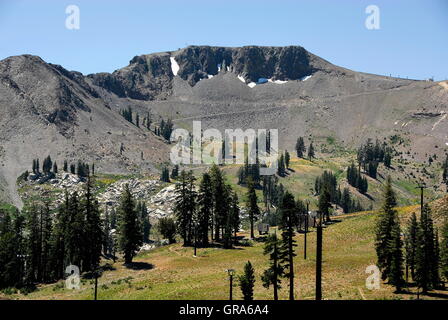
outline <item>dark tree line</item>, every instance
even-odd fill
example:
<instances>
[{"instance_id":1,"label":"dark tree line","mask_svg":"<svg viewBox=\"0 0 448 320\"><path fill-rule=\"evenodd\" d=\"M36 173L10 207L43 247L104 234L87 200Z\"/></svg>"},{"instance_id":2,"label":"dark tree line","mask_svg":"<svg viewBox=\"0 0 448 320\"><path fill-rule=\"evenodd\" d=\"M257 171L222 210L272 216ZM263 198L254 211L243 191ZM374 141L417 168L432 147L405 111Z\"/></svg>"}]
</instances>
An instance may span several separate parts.
<instances>
[{"instance_id":1,"label":"dark tree line","mask_svg":"<svg viewBox=\"0 0 448 320\"><path fill-rule=\"evenodd\" d=\"M132 107L129 106L127 109L124 109L120 110L120 114L122 115L124 119L131 123L133 123L133 114Z\"/></svg>"},{"instance_id":2,"label":"dark tree line","mask_svg":"<svg viewBox=\"0 0 448 320\"><path fill-rule=\"evenodd\" d=\"M11 232L17 232L9 244L5 241L4 245L0 245L0 252L12 245L17 250L9 252L10 261L1 259L0 266L12 263L18 264L14 270L0 272L0 282L2 287L31 287L38 283L47 283L64 278L65 267L72 265L78 266L81 272L93 271L98 267L102 251L102 223L99 210L98 203L92 194L92 185L89 178L84 194L80 196L75 192L70 196L66 194L64 203L55 211L50 210L49 202L42 205L33 205L10 218L7 213L2 225L0 235L3 240Z\"/></svg>"},{"instance_id":3,"label":"dark tree line","mask_svg":"<svg viewBox=\"0 0 448 320\"><path fill-rule=\"evenodd\" d=\"M388 177L384 192L384 199L379 218L376 225L376 236L375 245L377 256L377 264L382 274L382 280L387 280L389 284L395 286L397 291L401 291L404 285L403 276L403 265L404 259L402 250L403 242L402 244L400 223L397 212L395 208L397 204L395 192L393 191L392 186L391 179Z\"/></svg>"},{"instance_id":4,"label":"dark tree line","mask_svg":"<svg viewBox=\"0 0 448 320\"><path fill-rule=\"evenodd\" d=\"M237 174L238 178L238 184L241 185L247 185L249 179L258 187L260 183L261 176L260 175L260 165L257 157L255 164L250 164L249 165L248 160L247 156L245 162L244 166L240 167Z\"/></svg>"},{"instance_id":5,"label":"dark tree line","mask_svg":"<svg viewBox=\"0 0 448 320\"><path fill-rule=\"evenodd\" d=\"M262 167L259 162L258 157L256 159L256 164L249 164L246 156L245 162L244 166L240 167L237 174L238 178L238 184L242 185L246 185L249 178L258 188L262 178L260 174L260 167ZM287 169L289 168L290 160L290 155L288 151L283 152L285 153L280 154L277 161L277 176L283 177L287 175Z\"/></svg>"},{"instance_id":6,"label":"dark tree line","mask_svg":"<svg viewBox=\"0 0 448 320\"><path fill-rule=\"evenodd\" d=\"M387 167L391 167L392 153L392 149L385 143L380 143L377 139L375 144L368 138L367 142L360 147L357 152L357 158L359 166L359 169L363 169L370 177L376 179L377 175L377 171L379 163L383 163Z\"/></svg>"},{"instance_id":7,"label":"dark tree line","mask_svg":"<svg viewBox=\"0 0 448 320\"><path fill-rule=\"evenodd\" d=\"M72 173L70 174L75 174L79 176L84 178L90 175L95 175L95 164L90 165L80 160L78 160L76 164L72 163L69 165L68 161L64 159L63 166L63 171ZM32 173L38 175L42 174L46 175L57 174L59 169L57 163L51 159L51 157L49 154L44 160L42 164L42 172L40 168L40 163L39 159L33 159L32 164ZM25 177L28 178L28 171L26 171Z\"/></svg>"},{"instance_id":8,"label":"dark tree line","mask_svg":"<svg viewBox=\"0 0 448 320\"><path fill-rule=\"evenodd\" d=\"M282 198L285 191L284 187L279 181L278 177L275 175L266 175L262 177L262 185L263 201L269 213L271 208L278 208ZM269 223L273 225L277 225L277 223Z\"/></svg>"},{"instance_id":9,"label":"dark tree line","mask_svg":"<svg viewBox=\"0 0 448 320\"><path fill-rule=\"evenodd\" d=\"M203 174L199 186L199 191L195 186L195 178L191 172L182 171L179 176L176 185L176 195L175 208L177 231L181 236L185 246L191 246L195 242L202 246L208 246L210 235L213 241L222 241L225 248L231 248L236 239L236 233L239 229L240 224L238 198L229 185L225 183L225 179L221 170L215 164L208 172Z\"/></svg>"},{"instance_id":10,"label":"dark tree line","mask_svg":"<svg viewBox=\"0 0 448 320\"><path fill-rule=\"evenodd\" d=\"M299 137L296 142L295 148L296 152L298 158L305 158L305 153L308 149L307 158L311 161L314 157L315 159L315 151L314 146L312 142L311 141L307 150L303 137Z\"/></svg>"},{"instance_id":11,"label":"dark tree line","mask_svg":"<svg viewBox=\"0 0 448 320\"><path fill-rule=\"evenodd\" d=\"M153 123L152 114L148 111L145 117L144 115L142 121L139 113L133 111L132 107L129 106L127 109L120 110L120 113L123 117L125 119L139 128L143 127L150 131L152 131L158 136L160 136L169 141L171 134L173 130L173 124L171 119L166 120L162 118L158 124L155 124L153 129L150 128Z\"/></svg>"},{"instance_id":12,"label":"dark tree line","mask_svg":"<svg viewBox=\"0 0 448 320\"><path fill-rule=\"evenodd\" d=\"M441 287L441 282L440 271L444 270L441 261L441 254L439 244L438 232L434 228L430 207L426 204L418 222L414 212L408 223L407 229L405 233L405 253L406 271L409 269L413 280L424 293L431 289Z\"/></svg>"},{"instance_id":13,"label":"dark tree line","mask_svg":"<svg viewBox=\"0 0 448 320\"><path fill-rule=\"evenodd\" d=\"M342 191L338 185L336 177L333 173L328 171L324 171L322 175L315 180L315 191L319 198L319 208L321 212L323 212L325 217L329 220L330 214L329 210L333 204L337 205L341 207L345 213L355 212L364 210L359 201L355 200L352 196L348 188L344 188Z\"/></svg>"},{"instance_id":14,"label":"dark tree line","mask_svg":"<svg viewBox=\"0 0 448 320\"><path fill-rule=\"evenodd\" d=\"M164 139L169 141L173 130L173 124L171 120L171 119L166 120L166 121L162 118L159 124L159 127L155 129L155 134L164 138Z\"/></svg>"},{"instance_id":15,"label":"dark tree line","mask_svg":"<svg viewBox=\"0 0 448 320\"><path fill-rule=\"evenodd\" d=\"M287 150L283 153L285 154L280 154L280 156L277 162L277 174L281 177L283 177L287 175L287 169L289 169L290 159L290 155L288 151Z\"/></svg>"},{"instance_id":16,"label":"dark tree line","mask_svg":"<svg viewBox=\"0 0 448 320\"><path fill-rule=\"evenodd\" d=\"M397 292L401 291L407 283L408 279L408 270L415 284L425 293L431 289L441 287L441 273L447 280L447 254L448 238L446 233L447 225L447 218L445 218L444 233L440 244L437 231L435 230L429 206L425 206L421 213L420 221L418 221L415 213L411 216L404 234L404 241L402 237L400 223L397 212L395 208L397 204L395 192L393 191L390 178L388 178L384 193L384 199L382 209L376 225L376 236L375 245L377 256L377 264L382 273L382 279L395 286ZM406 278L404 278L404 268L406 268Z\"/></svg>"},{"instance_id":17,"label":"dark tree line","mask_svg":"<svg viewBox=\"0 0 448 320\"><path fill-rule=\"evenodd\" d=\"M360 172L359 168L356 167L354 163L353 163L348 167L347 172L347 180L350 185L356 188L359 192L363 194L367 193L368 189L368 183L367 178L363 177L362 173Z\"/></svg>"},{"instance_id":18,"label":"dark tree line","mask_svg":"<svg viewBox=\"0 0 448 320\"><path fill-rule=\"evenodd\" d=\"M124 109L120 110L120 114L122 115L124 119L140 128L141 126L147 129L147 130L151 130L152 118L152 116L150 112L146 112L148 113L143 117L142 121L140 121L141 118L139 113L135 112L135 122L134 119L134 113L131 106L126 109Z\"/></svg>"},{"instance_id":19,"label":"dark tree line","mask_svg":"<svg viewBox=\"0 0 448 320\"><path fill-rule=\"evenodd\" d=\"M142 242L148 240L151 226L147 220L147 210L144 204L136 204L127 185L124 191L117 211L107 212L102 218L98 202L93 192L93 180L88 178L84 192L80 195L75 192L70 195L66 192L64 202L53 211L48 201L41 205L34 204L20 212L14 212L0 211L0 288L14 287L23 289L32 288L38 283L46 283L64 279L66 266L73 265L78 267L81 273L97 271L100 266L100 261L103 256L107 257L113 255L115 261L115 252L120 251L123 255L125 263L130 263L137 252ZM116 234L112 233L112 229L117 229Z\"/></svg>"}]
</instances>

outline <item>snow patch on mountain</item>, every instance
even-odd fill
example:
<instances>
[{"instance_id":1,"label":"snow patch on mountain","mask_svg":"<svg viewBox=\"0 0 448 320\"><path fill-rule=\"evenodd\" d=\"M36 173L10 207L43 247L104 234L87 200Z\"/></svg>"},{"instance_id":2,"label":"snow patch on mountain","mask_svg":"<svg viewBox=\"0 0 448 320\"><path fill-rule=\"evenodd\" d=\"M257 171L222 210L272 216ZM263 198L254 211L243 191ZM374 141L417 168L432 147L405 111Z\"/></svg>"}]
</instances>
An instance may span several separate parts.
<instances>
[{"instance_id":1,"label":"snow patch on mountain","mask_svg":"<svg viewBox=\"0 0 448 320\"><path fill-rule=\"evenodd\" d=\"M171 67L172 73L176 76L180 68L174 57L170 57L171 65Z\"/></svg>"},{"instance_id":2,"label":"snow patch on mountain","mask_svg":"<svg viewBox=\"0 0 448 320\"><path fill-rule=\"evenodd\" d=\"M272 78L267 80L269 81L267 82L278 84L284 84L288 82L287 80L272 80Z\"/></svg>"},{"instance_id":3,"label":"snow patch on mountain","mask_svg":"<svg viewBox=\"0 0 448 320\"><path fill-rule=\"evenodd\" d=\"M305 81L309 79L310 77L311 79L311 75L309 75L304 77L303 77L299 80L304 81Z\"/></svg>"}]
</instances>

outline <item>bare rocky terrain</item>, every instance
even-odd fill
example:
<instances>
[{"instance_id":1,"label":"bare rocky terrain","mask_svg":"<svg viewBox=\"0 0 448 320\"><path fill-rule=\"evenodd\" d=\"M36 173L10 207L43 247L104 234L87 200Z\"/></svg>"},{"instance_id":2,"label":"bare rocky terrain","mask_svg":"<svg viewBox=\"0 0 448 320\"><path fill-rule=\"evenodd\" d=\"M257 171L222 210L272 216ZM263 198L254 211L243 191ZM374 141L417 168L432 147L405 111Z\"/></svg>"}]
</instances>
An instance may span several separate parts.
<instances>
[{"instance_id":1,"label":"bare rocky terrain","mask_svg":"<svg viewBox=\"0 0 448 320\"><path fill-rule=\"evenodd\" d=\"M330 137L346 148L356 148L368 138L388 139L394 135L404 142L399 146L410 161L425 162L431 154L443 155L448 148L448 82L418 81L361 73L338 67L310 53L301 47L254 47L230 48L199 46L192 46L176 51L150 54L134 57L127 66L112 73L85 75L46 62L35 56L26 55L11 57L0 62L0 198L20 206L21 201L16 190L16 179L24 171L30 168L32 159L50 156L60 164L64 160L94 162L99 173L156 173L159 165L169 159L169 144L146 129L138 128L125 120L118 112L130 106L143 117L149 110L157 122L159 116L173 119L176 126L190 128L193 120L201 120L203 129L211 127L223 130L227 128L254 128L279 129L279 148L292 151L298 135L320 143Z\"/></svg>"}]
</instances>

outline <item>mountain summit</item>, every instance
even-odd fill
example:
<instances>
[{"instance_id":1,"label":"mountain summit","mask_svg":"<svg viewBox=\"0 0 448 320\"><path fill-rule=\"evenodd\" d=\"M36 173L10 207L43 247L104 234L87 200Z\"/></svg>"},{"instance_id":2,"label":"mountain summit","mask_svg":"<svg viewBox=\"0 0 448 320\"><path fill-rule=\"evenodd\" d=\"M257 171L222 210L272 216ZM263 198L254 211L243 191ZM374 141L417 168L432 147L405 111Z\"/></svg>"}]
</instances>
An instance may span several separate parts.
<instances>
[{"instance_id":1,"label":"mountain summit","mask_svg":"<svg viewBox=\"0 0 448 320\"><path fill-rule=\"evenodd\" d=\"M20 204L15 185L17 177L31 166L32 159L50 156L60 164L64 160L94 162L99 171L113 173L148 172L157 171L156 165L169 159L169 146L166 141L145 128L126 121L119 112L130 107L142 117L150 112L155 124L161 119L172 119L176 126L190 128L193 120L202 120L202 128L212 127L222 130L228 128L279 129L279 148L293 150L298 135L324 144L330 141L353 149L368 138L388 139L398 137L413 159L426 162L428 155L444 153L448 144L446 115L448 111L448 82L417 81L362 73L336 66L310 53L300 46L276 47L251 46L236 48L201 46L192 46L175 51L136 56L131 60L129 65L112 73L101 73L84 75L44 61L38 57L29 55L11 57L0 61L0 175L0 194L6 195L6 201Z\"/></svg>"}]
</instances>

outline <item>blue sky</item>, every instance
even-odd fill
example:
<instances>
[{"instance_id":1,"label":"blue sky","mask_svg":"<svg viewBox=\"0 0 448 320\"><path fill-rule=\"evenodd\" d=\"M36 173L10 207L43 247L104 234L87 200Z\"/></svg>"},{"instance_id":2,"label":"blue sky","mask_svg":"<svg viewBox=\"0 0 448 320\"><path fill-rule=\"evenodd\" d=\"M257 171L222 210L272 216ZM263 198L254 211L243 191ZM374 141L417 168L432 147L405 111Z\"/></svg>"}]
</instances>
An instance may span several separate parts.
<instances>
[{"instance_id":1,"label":"blue sky","mask_svg":"<svg viewBox=\"0 0 448 320\"><path fill-rule=\"evenodd\" d=\"M431 77L440 80L448 78L448 0L442 0L325 0L290 1L244 0L233 1L199 0L144 1L140 0L117 1L111 0L45 0L0 0L0 58L27 53L38 55L48 62L59 64L70 70L77 70L85 74L97 72L110 72L127 65L130 59L136 55L154 52L168 51L194 44L201 45L233 46L252 45L300 45L335 64L359 71L420 79ZM80 8L80 30L68 30L65 26L66 17L65 8L72 3ZM380 30L368 30L364 23L368 15L364 10L372 4L380 8Z\"/></svg>"}]
</instances>

